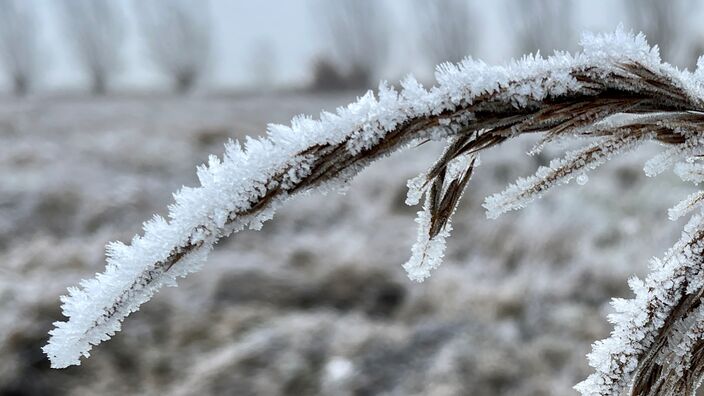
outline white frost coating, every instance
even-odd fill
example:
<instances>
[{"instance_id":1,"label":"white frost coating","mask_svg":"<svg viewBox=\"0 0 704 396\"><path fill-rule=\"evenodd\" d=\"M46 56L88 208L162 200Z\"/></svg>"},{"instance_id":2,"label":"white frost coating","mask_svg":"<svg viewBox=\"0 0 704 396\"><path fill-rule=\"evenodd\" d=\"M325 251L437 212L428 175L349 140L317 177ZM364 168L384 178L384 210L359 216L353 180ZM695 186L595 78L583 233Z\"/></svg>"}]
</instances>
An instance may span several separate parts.
<instances>
[{"instance_id":1,"label":"white frost coating","mask_svg":"<svg viewBox=\"0 0 704 396\"><path fill-rule=\"evenodd\" d=\"M452 230L451 219L455 209L453 209L445 225L439 233L430 239L430 232L432 216L430 190L426 191L423 210L418 212L415 222L418 223L417 239L411 250L411 257L403 266L411 280L421 282L430 276L431 271L439 266L442 262L446 246L446 240ZM467 154L454 159L447 165L447 178L443 188L447 188L449 181L460 179L470 166L472 160L474 167L478 165L478 157L473 154ZM409 186L414 185L411 181L421 180L422 175L409 181Z\"/></svg>"},{"instance_id":2,"label":"white frost coating","mask_svg":"<svg viewBox=\"0 0 704 396\"><path fill-rule=\"evenodd\" d=\"M464 154L466 155L459 156L448 163L447 168L447 175L449 179L456 179L461 177L470 165L475 168L481 165L480 155L476 154Z\"/></svg>"},{"instance_id":3,"label":"white frost coating","mask_svg":"<svg viewBox=\"0 0 704 396\"><path fill-rule=\"evenodd\" d=\"M698 208L704 203L704 191L699 191L689 195L687 198L683 200L673 207L668 210L668 216L670 220L676 220L681 217L684 216Z\"/></svg>"},{"instance_id":4,"label":"white frost coating","mask_svg":"<svg viewBox=\"0 0 704 396\"><path fill-rule=\"evenodd\" d=\"M487 218L496 218L506 212L523 208L532 201L541 197L543 193L555 186L568 183L578 172L582 172L578 178L578 183L583 184L587 182L585 171L594 169L608 161L613 156L636 147L641 142L649 138L647 135L617 134L612 137L595 142L580 149L569 152L562 158L551 160L549 167L540 167L534 175L526 178L520 178L500 193L487 197L483 205L487 211Z\"/></svg>"},{"instance_id":5,"label":"white frost coating","mask_svg":"<svg viewBox=\"0 0 704 396\"><path fill-rule=\"evenodd\" d=\"M427 192L423 210L417 213L416 223L418 223L417 240L413 246L411 252L411 258L402 266L406 271L409 278L414 281L421 282L430 276L430 272L441 264L444 255L446 244L446 239L450 234L452 227L449 222L433 239L429 238L430 227L431 223L430 202Z\"/></svg>"},{"instance_id":6,"label":"white frost coating","mask_svg":"<svg viewBox=\"0 0 704 396\"><path fill-rule=\"evenodd\" d=\"M269 204L244 217L236 217L232 213L245 213L269 191L276 187L271 181L274 175L285 174L280 187L292 186L310 174L311 158L298 154L313 146L343 145L352 154L378 143L395 127L411 119L441 113L472 102L480 95L501 92L502 98L520 107L532 100L539 100L577 90L582 86L569 74L570 70L611 70L623 62L635 62L668 75L694 97L701 97L701 83L690 73L680 71L661 63L657 51L648 46L643 35L635 36L620 28L613 34L585 35L582 41L584 52L575 56L560 52L547 59L529 56L504 66L492 66L468 59L457 65L441 65L436 72L438 84L427 91L411 77L405 78L401 94L384 84L380 86L378 98L371 92L347 107L339 108L335 114L323 112L318 120L302 116L293 118L290 126L269 125L267 137L260 139L247 138L243 149L238 142L228 143L223 160L211 156L207 166L200 166L197 171L201 186L196 188L183 187L174 197L176 202L170 206L168 219L156 218L144 224L144 235L135 237L129 245L115 243L108 245L106 270L70 289L68 295L61 298L67 322L58 322L44 351L51 360L52 367L64 367L80 363L80 356L87 356L90 349L119 330L121 321L145 302L163 285L176 285L176 279L199 269L213 245L221 238L247 227L257 228L274 213L274 209L290 197L284 192L274 197ZM427 248L437 257L444 243L445 228ZM340 176L340 185L361 169L361 165L346 169ZM431 138L440 136L437 130L420 132L419 137ZM342 186L328 183L320 187L326 189ZM424 272L420 269L415 272L419 278Z\"/></svg>"},{"instance_id":7,"label":"white frost coating","mask_svg":"<svg viewBox=\"0 0 704 396\"><path fill-rule=\"evenodd\" d=\"M652 177L657 176L671 167L677 162L681 160L685 157L690 157L694 155L701 154L701 146L704 142L701 138L695 137L687 138L684 143L671 147L655 156L647 161L644 166L644 171L647 176Z\"/></svg>"},{"instance_id":8,"label":"white frost coating","mask_svg":"<svg viewBox=\"0 0 704 396\"><path fill-rule=\"evenodd\" d=\"M672 334L668 340L668 346L658 358L660 363L670 371L674 371L678 377L682 377L687 370L690 370L693 358L694 347L697 342L701 341L704 337L704 300L700 300L700 306L687 317L677 322L672 329Z\"/></svg>"},{"instance_id":9,"label":"white frost coating","mask_svg":"<svg viewBox=\"0 0 704 396\"><path fill-rule=\"evenodd\" d=\"M427 181L427 175L423 173L413 178L408 180L407 184L408 190L406 199L405 204L409 206L413 206L418 204L424 192Z\"/></svg>"},{"instance_id":10,"label":"white frost coating","mask_svg":"<svg viewBox=\"0 0 704 396\"><path fill-rule=\"evenodd\" d=\"M655 334L663 326L674 306L680 301L683 293L690 293L702 284L688 284L687 279L693 279L688 274L704 270L704 245L699 234L704 222L701 214L696 214L686 225L680 240L666 253L663 259L652 259L651 264L651 272L643 282L636 277L629 280L629 284L635 295L632 299L615 298L612 302L615 312L609 315L609 321L615 325L609 338L593 343L593 350L588 356L589 364L597 371L574 388L584 395L617 395L629 387L631 376L638 364L638 359L653 343Z\"/></svg>"},{"instance_id":11,"label":"white frost coating","mask_svg":"<svg viewBox=\"0 0 704 396\"><path fill-rule=\"evenodd\" d=\"M684 181L688 181L694 183L696 186L700 183L704 182L704 164L697 162L682 162L676 164L674 168L674 172Z\"/></svg>"}]
</instances>

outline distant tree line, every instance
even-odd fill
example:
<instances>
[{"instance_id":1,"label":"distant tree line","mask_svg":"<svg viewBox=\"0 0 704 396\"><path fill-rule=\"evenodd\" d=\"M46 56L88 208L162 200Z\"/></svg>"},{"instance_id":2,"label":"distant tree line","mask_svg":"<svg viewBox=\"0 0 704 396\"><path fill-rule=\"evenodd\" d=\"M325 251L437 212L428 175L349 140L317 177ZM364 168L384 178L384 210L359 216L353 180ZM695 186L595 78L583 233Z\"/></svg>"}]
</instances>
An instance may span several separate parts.
<instances>
[{"instance_id":1,"label":"distant tree line","mask_svg":"<svg viewBox=\"0 0 704 396\"><path fill-rule=\"evenodd\" d=\"M457 62L470 55L476 55L483 40L490 48L496 40L482 25L481 3L468 0L412 0L410 13L401 22L414 28L406 37L392 37L394 19L380 0L313 0L312 15L327 51L313 61L310 88L316 90L362 89L373 86L382 76L393 51L409 47L417 51L426 67L430 68L442 62ZM171 81L172 90L179 94L191 93L201 82L213 61L212 24L207 0L132 0L138 28L147 55L154 67ZM120 3L113 0L57 0L55 4L66 42L92 93L98 95L108 92L125 64L122 48L126 37L126 17ZM26 0L0 0L0 64L16 95L21 96L31 91L49 66L42 46L36 5ZM580 29L575 26L574 2L561 0L513 0L507 2L502 16L508 27L514 54L540 51L544 55L556 49L569 49ZM661 50L665 59L681 66L691 66L703 47L699 37L686 24L685 15L696 9L696 0L622 0L625 24L647 33L650 41L664 44ZM259 86L271 86L275 51L265 41L252 47L251 64ZM398 46L393 41L408 40Z\"/></svg>"},{"instance_id":2,"label":"distant tree line","mask_svg":"<svg viewBox=\"0 0 704 396\"><path fill-rule=\"evenodd\" d=\"M209 6L207 0L154 0L144 1L134 0L140 34L146 44L149 57L156 68L171 80L174 92L187 93L194 89L204 75L212 57ZM105 94L109 89L116 75L124 66L122 47L126 33L126 17L118 2L111 0L60 0L55 3L62 22L66 39L78 65L89 82L91 93L98 95ZM41 71L46 71L46 54L42 53L36 6L25 0L0 0L0 60L17 96L21 96L29 92L36 82Z\"/></svg>"},{"instance_id":3,"label":"distant tree line","mask_svg":"<svg viewBox=\"0 0 704 396\"><path fill-rule=\"evenodd\" d=\"M389 33L393 19L380 0L319 0L314 9L314 15L321 23L321 32L331 50L315 62L312 88L322 90L332 90L342 88L368 88L374 85L382 74L391 49ZM412 18L404 18L402 24L414 24L415 35L410 37L429 68L443 62L457 62L470 55L476 56L480 42L488 40L490 48L498 39L491 36L492 32L480 26L484 13L480 14L483 4L473 0L414 0L412 4ZM575 38L582 30L575 22L575 2L563 0L511 0L506 2L501 17L506 24L498 27L501 31L508 25L513 55L539 52L547 56L555 50L568 50L574 47ZM686 16L697 9L697 0L624 0L613 5L617 8L623 6L623 21L628 27L646 34L650 42L663 43L662 52L665 60L681 66L693 66L698 55L704 51L703 41L688 23Z\"/></svg>"}]
</instances>

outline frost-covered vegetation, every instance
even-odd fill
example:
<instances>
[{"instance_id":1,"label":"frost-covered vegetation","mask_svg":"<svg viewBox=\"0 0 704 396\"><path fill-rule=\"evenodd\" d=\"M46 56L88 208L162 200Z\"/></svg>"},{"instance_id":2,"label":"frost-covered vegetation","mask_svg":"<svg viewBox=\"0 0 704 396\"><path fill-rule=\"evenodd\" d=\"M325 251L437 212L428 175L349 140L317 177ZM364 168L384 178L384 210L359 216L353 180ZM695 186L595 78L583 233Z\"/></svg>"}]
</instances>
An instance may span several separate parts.
<instances>
[{"instance_id":1,"label":"frost-covered vegetation","mask_svg":"<svg viewBox=\"0 0 704 396\"><path fill-rule=\"evenodd\" d=\"M627 276L645 273L648 256L662 253L677 237L684 221L663 221L669 205L694 191L669 171L653 180L642 175L642 164L659 147L650 144L597 170L585 187L572 184L522 210L488 221L480 201L560 151L556 145L533 157L524 155L536 141L528 135L485 156L453 222L455 238L449 240L443 265L421 285L409 281L398 264L406 260L415 237L414 208L407 206L405 180L413 178L442 152L442 145L432 142L379 161L355 178L346 196L312 194L289 201L261 231L246 231L222 241L210 255L205 269L180 281L178 288L165 288L130 318L121 331L78 366L53 371L41 349L54 320L63 320L56 298L83 276L104 270L103 244L110 240L124 240L139 230L140 222L155 212L163 214L176 187L198 183L192 165L207 160L208 153L220 153L226 140L265 130L266 122L287 122L292 116L351 102L357 92L331 95L283 95L233 99L117 98L2 103L0 120L6 132L0 136L2 203L0 210L0 357L0 393L69 395L182 394L350 395L387 393L409 395L520 395L571 394L570 388L589 373L585 356L593 340L607 336L609 327L604 315L610 296L627 296Z\"/></svg>"},{"instance_id":2,"label":"frost-covered vegetation","mask_svg":"<svg viewBox=\"0 0 704 396\"><path fill-rule=\"evenodd\" d=\"M294 118L291 127L271 125L266 139L247 139L244 149L237 143L230 143L222 160L212 156L207 167L198 168L200 188L184 188L176 195L167 220L157 216L144 225L144 235L135 237L130 245L114 243L108 247L108 264L105 272L73 289L62 300L67 322L58 322L45 351L56 368L79 363L80 356L119 330L123 319L155 294L162 285L174 285L176 278L197 270L216 241L246 227L258 229L286 199L315 190L332 191L346 188L351 178L365 166L401 148L431 140L450 141L439 160L426 172L409 182L408 203L417 203L423 195L426 201L418 218L418 240L405 267L412 279L423 280L437 267L444 253L452 215L477 165L479 153L520 135L542 133L542 138L530 152L539 154L545 145L571 138L588 143L539 168L535 176L519 180L502 193L488 198L484 204L490 217L522 207L555 186L577 179L579 185L587 182L586 172L651 139L670 147L646 165L647 174L655 174L681 161L676 170L684 179L696 181L701 171L696 161L704 94L700 74L678 70L660 61L657 49L650 48L643 38L620 31L610 35L584 36L582 53L572 56L561 52L547 59L529 57L499 68L469 59L458 65L444 64L437 70L438 85L427 91L411 78L403 80L401 93L382 83L377 98L371 93L334 114L323 113L319 122L305 117ZM643 281L632 279L629 283L636 297L614 300L615 314L609 316L616 327L610 338L596 343L588 361L597 371L576 387L582 394L617 394L631 387L634 394L677 394L694 389L699 383L702 326L699 305L702 284L698 276L701 266L701 217L695 214L686 227L681 240L660 260L653 260L653 272ZM693 195L670 212L674 218L695 208L701 200ZM330 369L332 378L341 375L351 363L338 360Z\"/></svg>"}]
</instances>

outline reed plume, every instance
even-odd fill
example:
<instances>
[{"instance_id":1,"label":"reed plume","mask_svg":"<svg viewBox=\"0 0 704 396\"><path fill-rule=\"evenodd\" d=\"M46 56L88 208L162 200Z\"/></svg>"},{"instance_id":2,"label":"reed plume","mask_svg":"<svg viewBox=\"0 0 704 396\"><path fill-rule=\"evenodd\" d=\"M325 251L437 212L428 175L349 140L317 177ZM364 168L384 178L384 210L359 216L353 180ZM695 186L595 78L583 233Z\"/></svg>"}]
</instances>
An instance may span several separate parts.
<instances>
[{"instance_id":1,"label":"reed plume","mask_svg":"<svg viewBox=\"0 0 704 396\"><path fill-rule=\"evenodd\" d=\"M294 118L291 127L271 124L266 139L248 139L244 149L236 142L229 143L223 160L211 156L208 166L198 167L201 188L182 188L170 209L169 220L157 217L144 224L144 236L136 236L130 245L110 243L106 271L62 297L67 322L57 322L45 351L56 368L80 363L79 357L120 329L121 321L148 299L163 285L174 285L176 278L198 269L217 240L247 227L258 228L290 197L312 191L327 191L342 188L362 169L382 157L429 140L447 141L447 148L428 171L409 181L408 204L424 203L418 217L418 239L404 267L412 280L422 281L440 264L454 213L484 151L527 133L542 136L533 153L545 146L567 138L583 142L582 147L566 153L527 178L519 179L504 191L487 198L484 203L489 218L523 207L553 187L575 180L581 184L586 182L586 173L617 156L652 140L666 148L644 166L647 174L653 176L673 166L684 181L704 181L704 166L700 162L704 131L704 61L694 73L679 70L661 61L656 47L651 49L642 35L633 35L620 29L613 34L584 36L582 54L557 53L546 59L530 55L505 66L492 66L470 59L437 67L437 85L427 90L411 77L403 80L401 93L382 82L376 96L371 92L335 114L322 113L318 121L305 117ZM596 372L574 388L586 395L609 395L630 392L634 395L693 393L704 373L704 307L701 303L704 291L704 217L696 213L683 231L682 238L663 257L652 261L652 272L645 280L630 279L635 298L614 300L613 331L609 338L596 342L588 360ZM671 209L671 219L697 210L704 200L699 192Z\"/></svg>"}]
</instances>

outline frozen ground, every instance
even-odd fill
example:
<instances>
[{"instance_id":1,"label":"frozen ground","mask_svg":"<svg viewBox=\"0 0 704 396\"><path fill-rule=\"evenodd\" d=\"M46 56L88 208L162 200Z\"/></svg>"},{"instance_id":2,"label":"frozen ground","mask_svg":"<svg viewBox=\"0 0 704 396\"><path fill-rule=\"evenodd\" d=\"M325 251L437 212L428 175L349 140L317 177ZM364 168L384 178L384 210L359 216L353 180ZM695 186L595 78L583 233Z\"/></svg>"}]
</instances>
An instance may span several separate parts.
<instances>
[{"instance_id":1,"label":"frozen ground","mask_svg":"<svg viewBox=\"0 0 704 396\"><path fill-rule=\"evenodd\" d=\"M683 223L667 221L666 209L693 189L669 174L650 180L642 172L643 157L658 148L651 145L594 173L586 186L570 185L556 190L527 209L487 221L480 202L518 176L530 174L549 156L527 157L530 140L505 145L485 156L457 214L445 264L424 284L410 282L401 267L415 238L414 209L404 206L406 180L430 165L441 147L426 145L381 161L360 176L346 195L300 197L283 209L261 232L246 231L218 245L203 271L181 281L179 288L165 290L125 322L123 332L99 347L78 367L52 371L40 350L52 321L60 319L58 296L81 279L103 270L103 244L112 239L128 240L154 211L163 214L177 187L195 184L195 166L205 161L209 153L221 154L225 140L263 132L266 122L285 122L293 115L331 109L352 99L353 94L325 96L287 95L250 98L170 98L42 99L0 102L0 395L123 395L127 394L240 395L572 395L571 386L589 374L584 356L593 340L605 337L610 329L605 319L610 297L627 295L626 278L646 273L648 257L660 254L677 239Z\"/></svg>"}]
</instances>

